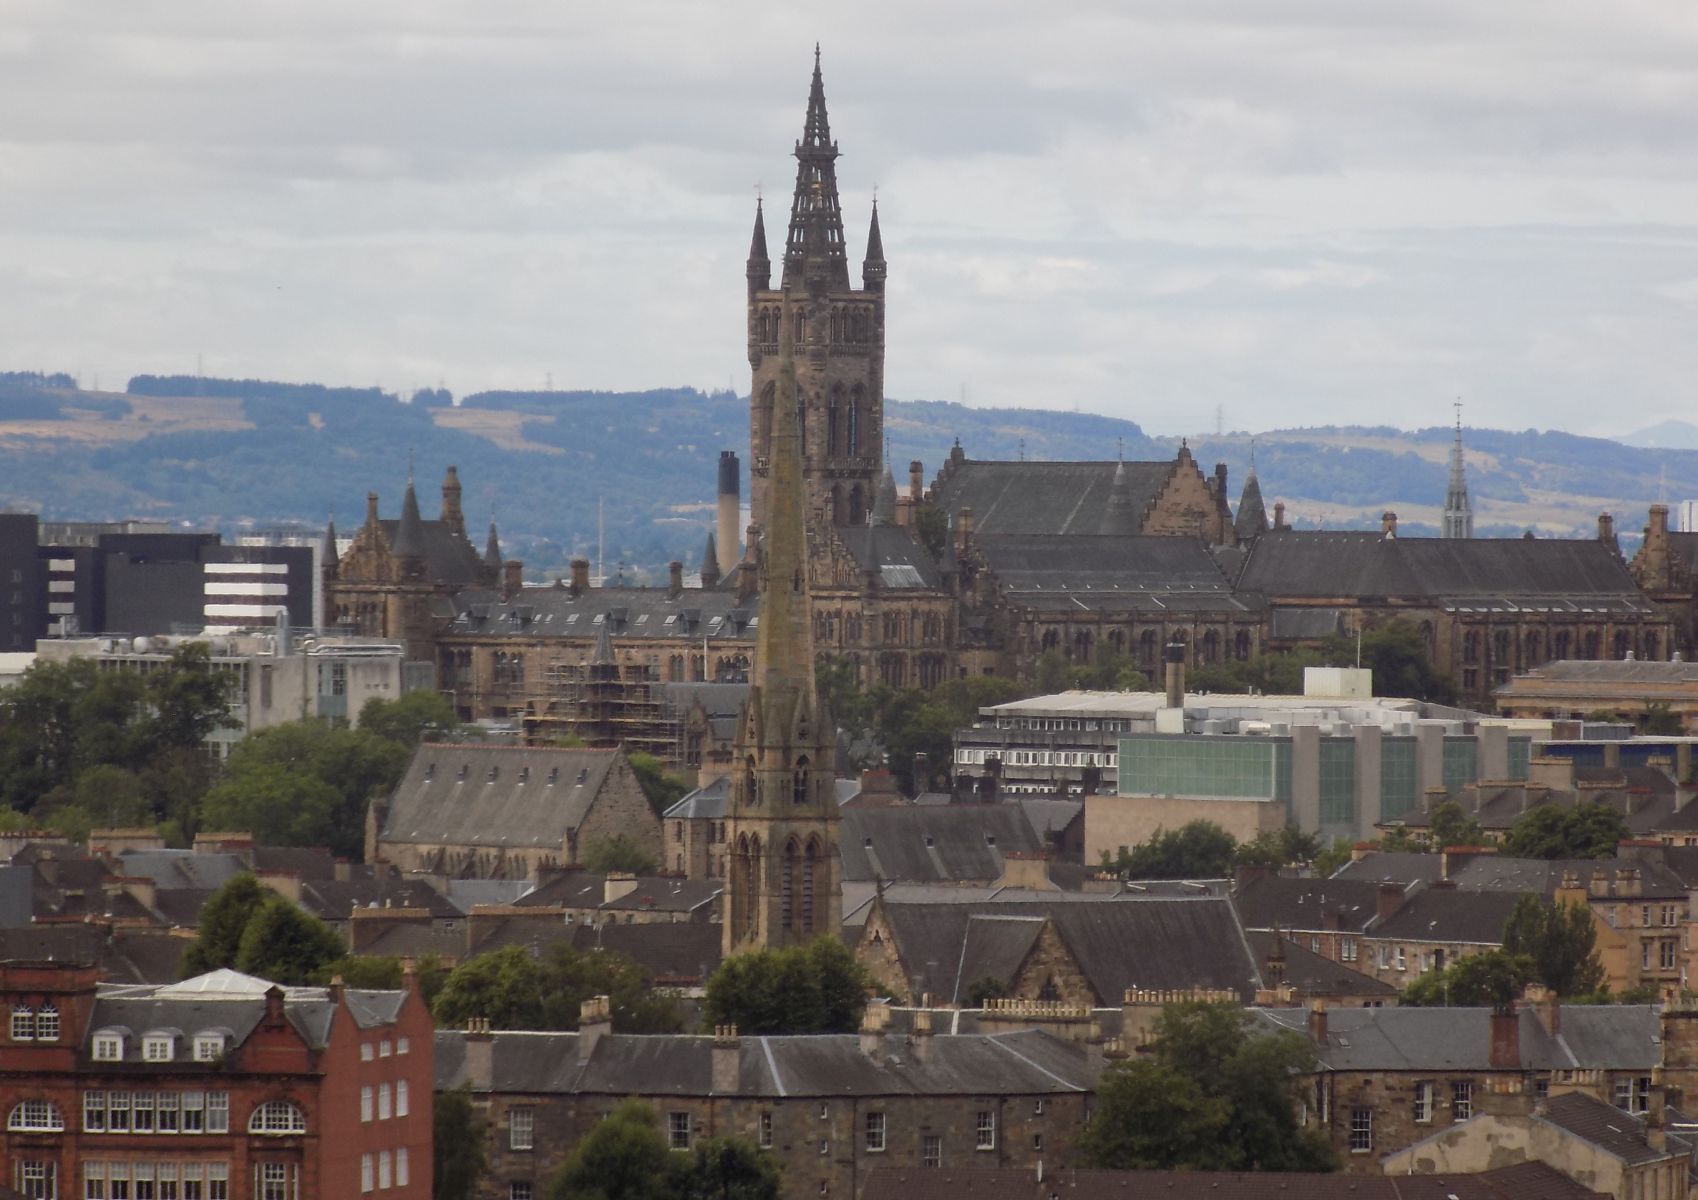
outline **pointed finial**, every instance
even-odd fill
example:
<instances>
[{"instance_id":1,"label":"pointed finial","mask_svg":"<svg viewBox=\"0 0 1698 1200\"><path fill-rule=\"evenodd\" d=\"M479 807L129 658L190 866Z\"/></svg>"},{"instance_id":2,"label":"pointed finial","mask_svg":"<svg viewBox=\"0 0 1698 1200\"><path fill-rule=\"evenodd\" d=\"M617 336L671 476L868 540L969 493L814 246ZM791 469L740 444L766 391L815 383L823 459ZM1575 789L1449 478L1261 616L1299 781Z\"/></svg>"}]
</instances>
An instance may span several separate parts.
<instances>
[{"instance_id":1,"label":"pointed finial","mask_svg":"<svg viewBox=\"0 0 1698 1200\"><path fill-rule=\"evenodd\" d=\"M815 56L815 69L817 73L820 69L820 59L821 55L820 44L817 40L814 52Z\"/></svg>"},{"instance_id":2,"label":"pointed finial","mask_svg":"<svg viewBox=\"0 0 1698 1200\"><path fill-rule=\"evenodd\" d=\"M1124 463L1124 454L1123 437L1117 437L1117 461Z\"/></svg>"},{"instance_id":3,"label":"pointed finial","mask_svg":"<svg viewBox=\"0 0 1698 1200\"><path fill-rule=\"evenodd\" d=\"M1249 444L1249 472L1254 475L1255 467L1255 439L1252 437Z\"/></svg>"}]
</instances>

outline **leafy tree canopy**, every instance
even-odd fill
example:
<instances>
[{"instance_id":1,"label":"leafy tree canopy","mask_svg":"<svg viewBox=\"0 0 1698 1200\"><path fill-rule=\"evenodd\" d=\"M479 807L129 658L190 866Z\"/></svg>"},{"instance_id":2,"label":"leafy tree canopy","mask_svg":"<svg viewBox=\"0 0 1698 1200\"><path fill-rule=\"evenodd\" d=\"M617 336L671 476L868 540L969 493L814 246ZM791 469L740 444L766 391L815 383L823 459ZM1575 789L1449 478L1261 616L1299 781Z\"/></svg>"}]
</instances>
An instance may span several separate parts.
<instances>
[{"instance_id":1,"label":"leafy tree canopy","mask_svg":"<svg viewBox=\"0 0 1698 1200\"><path fill-rule=\"evenodd\" d=\"M608 995L615 1029L630 1033L678 1032L683 1026L682 1012L675 996L654 991L648 973L624 956L605 950L579 951L557 942L536 958L523 946L511 946L472 958L449 971L431 1006L440 1027L462 1027L469 1017L487 1018L495 1029L576 1030L582 1002L595 995Z\"/></svg>"},{"instance_id":2,"label":"leafy tree canopy","mask_svg":"<svg viewBox=\"0 0 1698 1200\"><path fill-rule=\"evenodd\" d=\"M201 909L196 939L186 949L182 970L185 978L218 969L235 966L242 938L250 920L273 894L263 887L252 874L245 872L234 876L212 894Z\"/></svg>"},{"instance_id":3,"label":"leafy tree canopy","mask_svg":"<svg viewBox=\"0 0 1698 1200\"><path fill-rule=\"evenodd\" d=\"M1261 831L1253 839L1238 846L1235 857L1239 864L1278 867L1312 862L1322 851L1320 836L1302 831L1298 826L1289 823L1277 831Z\"/></svg>"},{"instance_id":4,"label":"leafy tree canopy","mask_svg":"<svg viewBox=\"0 0 1698 1200\"><path fill-rule=\"evenodd\" d=\"M467 1088L435 1092L433 1104L433 1200L472 1200L476 1185L484 1173L486 1162L486 1120L472 1102Z\"/></svg>"},{"instance_id":5,"label":"leafy tree canopy","mask_svg":"<svg viewBox=\"0 0 1698 1200\"><path fill-rule=\"evenodd\" d=\"M1128 879L1183 879L1220 878L1231 874L1238 850L1235 840L1227 831L1212 822L1197 819L1176 830L1158 832L1150 841L1122 851L1113 860L1104 852L1104 866Z\"/></svg>"},{"instance_id":6,"label":"leafy tree canopy","mask_svg":"<svg viewBox=\"0 0 1698 1200\"><path fill-rule=\"evenodd\" d=\"M1427 971L1404 989L1399 1002L1406 1006L1453 1007L1493 1007L1501 1011L1508 1009L1534 975L1533 960L1524 954L1511 954L1499 948L1458 958L1442 970Z\"/></svg>"},{"instance_id":7,"label":"leafy tree canopy","mask_svg":"<svg viewBox=\"0 0 1698 1200\"><path fill-rule=\"evenodd\" d=\"M782 1034L846 1033L857 1030L871 982L860 965L838 937L825 933L804 946L746 951L727 957L708 980L704 1008L707 1025L735 1024L742 1033L753 1035Z\"/></svg>"},{"instance_id":8,"label":"leafy tree canopy","mask_svg":"<svg viewBox=\"0 0 1698 1200\"><path fill-rule=\"evenodd\" d=\"M1620 812L1608 806L1587 801L1566 808L1551 804L1531 809L1519 817L1503 840L1503 852L1514 857L1547 859L1588 858L1608 858L1615 854L1619 842L1632 836Z\"/></svg>"},{"instance_id":9,"label":"leafy tree canopy","mask_svg":"<svg viewBox=\"0 0 1698 1200\"><path fill-rule=\"evenodd\" d=\"M241 972L284 984L307 984L324 967L342 957L347 951L342 939L325 923L282 896L272 895L249 917L238 945L234 967Z\"/></svg>"},{"instance_id":10,"label":"leafy tree canopy","mask_svg":"<svg viewBox=\"0 0 1698 1200\"><path fill-rule=\"evenodd\" d=\"M546 1194L549 1200L778 1200L782 1190L775 1160L743 1139L728 1137L709 1139L695 1146L687 1156L672 1152L660 1130L654 1108L635 1098L623 1101L577 1145L550 1184Z\"/></svg>"},{"instance_id":11,"label":"leafy tree canopy","mask_svg":"<svg viewBox=\"0 0 1698 1200\"><path fill-rule=\"evenodd\" d=\"M411 749L426 740L435 740L454 734L461 726L451 701L443 694L434 690L420 689L405 693L396 699L377 698L367 701L360 710L358 729L400 744Z\"/></svg>"},{"instance_id":12,"label":"leafy tree canopy","mask_svg":"<svg viewBox=\"0 0 1698 1200\"><path fill-rule=\"evenodd\" d=\"M1313 1065L1313 1049L1298 1034L1254 1034L1237 1005L1188 1002L1167 1006L1157 1023L1151 1055L1114 1064L1101 1079L1097 1109L1079 1141L1083 1164L1095 1168L1268 1171L1323 1171L1336 1169L1337 1162L1325 1137L1297 1125L1298 1075Z\"/></svg>"},{"instance_id":13,"label":"leafy tree canopy","mask_svg":"<svg viewBox=\"0 0 1698 1200\"><path fill-rule=\"evenodd\" d=\"M1596 992L1605 987L1605 971L1596 950L1596 930L1589 907L1584 903L1551 903L1531 894L1520 899L1512 911L1504 932L1503 949L1508 954L1527 957L1532 963L1532 978L1565 998Z\"/></svg>"},{"instance_id":14,"label":"leafy tree canopy","mask_svg":"<svg viewBox=\"0 0 1698 1200\"><path fill-rule=\"evenodd\" d=\"M590 841L587 845L583 856L585 867L594 872L624 871L639 875L653 874L658 865L655 855L648 851L631 835L621 833Z\"/></svg>"},{"instance_id":15,"label":"leafy tree canopy","mask_svg":"<svg viewBox=\"0 0 1698 1200\"><path fill-rule=\"evenodd\" d=\"M1435 851L1456 846L1475 846L1484 844L1487 838L1477 820L1466 812L1458 802L1447 800L1435 806L1430 815L1430 848Z\"/></svg>"},{"instance_id":16,"label":"leafy tree canopy","mask_svg":"<svg viewBox=\"0 0 1698 1200\"><path fill-rule=\"evenodd\" d=\"M640 786L654 811L658 814L662 814L691 790L689 782L681 776L667 772L659 759L645 752L631 752L627 757Z\"/></svg>"}]
</instances>

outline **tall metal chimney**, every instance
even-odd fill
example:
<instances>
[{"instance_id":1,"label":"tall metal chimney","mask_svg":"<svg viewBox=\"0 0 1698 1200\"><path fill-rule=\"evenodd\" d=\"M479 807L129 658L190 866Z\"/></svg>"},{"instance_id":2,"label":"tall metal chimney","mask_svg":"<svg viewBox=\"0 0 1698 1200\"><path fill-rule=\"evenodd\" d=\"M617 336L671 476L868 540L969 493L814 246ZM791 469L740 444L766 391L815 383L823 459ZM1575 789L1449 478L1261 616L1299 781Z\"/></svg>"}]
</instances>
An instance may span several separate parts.
<instances>
[{"instance_id":1,"label":"tall metal chimney","mask_svg":"<svg viewBox=\"0 0 1698 1200\"><path fill-rule=\"evenodd\" d=\"M716 524L716 547L721 577L729 576L741 558L739 550L740 504L740 474L738 457L734 451L723 450L719 458Z\"/></svg>"},{"instance_id":2,"label":"tall metal chimney","mask_svg":"<svg viewBox=\"0 0 1698 1200\"><path fill-rule=\"evenodd\" d=\"M1167 643L1164 654L1166 705L1169 709L1182 709L1184 705L1185 689L1185 676L1186 644L1178 639Z\"/></svg>"}]
</instances>

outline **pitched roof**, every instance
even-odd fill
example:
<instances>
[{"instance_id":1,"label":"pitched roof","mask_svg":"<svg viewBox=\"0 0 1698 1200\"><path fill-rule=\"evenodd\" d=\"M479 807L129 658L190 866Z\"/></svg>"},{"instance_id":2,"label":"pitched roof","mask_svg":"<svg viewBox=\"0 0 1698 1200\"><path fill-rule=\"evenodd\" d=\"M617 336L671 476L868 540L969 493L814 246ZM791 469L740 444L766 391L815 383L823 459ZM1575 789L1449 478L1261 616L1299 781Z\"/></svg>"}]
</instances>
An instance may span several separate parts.
<instances>
[{"instance_id":1,"label":"pitched roof","mask_svg":"<svg viewBox=\"0 0 1698 1200\"><path fill-rule=\"evenodd\" d=\"M1455 887L1425 887L1408 897L1400 908L1383 922L1379 922L1367 931L1367 936L1374 939L1451 942L1497 946L1502 944L1503 932L1512 911L1525 893L1512 891L1477 892L1463 891Z\"/></svg>"},{"instance_id":2,"label":"pitched roof","mask_svg":"<svg viewBox=\"0 0 1698 1200\"><path fill-rule=\"evenodd\" d=\"M622 751L614 750L566 749L427 743L419 746L389 805L380 836L380 841L504 847L560 846L583 821Z\"/></svg>"},{"instance_id":3,"label":"pitched roof","mask_svg":"<svg viewBox=\"0 0 1698 1200\"><path fill-rule=\"evenodd\" d=\"M1520 859L1497 855L1474 855L1453 870L1451 875L1458 887L1466 891L1497 891L1532 892L1548 897L1553 895L1566 875L1573 875L1577 884L1588 888L1594 876L1601 873L1606 883L1605 897L1616 897L1620 871L1638 870L1637 887L1640 894L1621 898L1685 900L1688 891L1679 876L1657 861L1648 859Z\"/></svg>"},{"instance_id":4,"label":"pitched roof","mask_svg":"<svg viewBox=\"0 0 1698 1200\"><path fill-rule=\"evenodd\" d=\"M393 552L399 555L404 551L397 547L397 539L414 542L409 552L423 559L427 578L434 583L475 587L487 580L487 573L478 551L449 525L438 519L418 520L412 539L401 538L402 521L398 520L380 520L381 529Z\"/></svg>"},{"instance_id":5,"label":"pitched roof","mask_svg":"<svg viewBox=\"0 0 1698 1200\"><path fill-rule=\"evenodd\" d=\"M977 534L1071 535L1096 534L1101 526L1119 463L1114 460L1094 462L1013 462L963 459L955 462L939 476L932 490L933 503L951 516L964 507L971 508ZM1130 505L1141 529L1143 517L1166 483L1175 461L1125 462L1125 482Z\"/></svg>"},{"instance_id":6,"label":"pitched roof","mask_svg":"<svg viewBox=\"0 0 1698 1200\"><path fill-rule=\"evenodd\" d=\"M1645 1123L1640 1118L1584 1093L1572 1092L1549 1098L1535 1115L1630 1165L1637 1165L1661 1160L1671 1156L1671 1151L1654 1148L1647 1139Z\"/></svg>"},{"instance_id":7,"label":"pitched roof","mask_svg":"<svg viewBox=\"0 0 1698 1200\"><path fill-rule=\"evenodd\" d=\"M1265 963L1277 953L1284 962L1279 979L1267 978L1268 984L1282 983L1294 988L1298 997L1349 995L1367 998L1382 998L1396 995L1399 989L1393 985L1342 965L1310 950L1300 942L1267 929L1246 932L1247 940L1259 963Z\"/></svg>"},{"instance_id":8,"label":"pitched roof","mask_svg":"<svg viewBox=\"0 0 1698 1200\"><path fill-rule=\"evenodd\" d=\"M1327 1010L1327 1045L1314 1047L1323 1067L1337 1071L1420 1071L1429 1070L1490 1071L1491 1012L1490 1008L1387 1007L1337 1007ZM1660 1061L1660 1027L1658 1007L1652 1005L1563 1007L1560 1035L1547 1034L1534 1010L1518 1010L1520 1070L1596 1069L1648 1071ZM1259 1008L1246 1010L1249 1019L1271 1029L1290 1030L1308 1036L1309 1011L1302 1008Z\"/></svg>"},{"instance_id":9,"label":"pitched roof","mask_svg":"<svg viewBox=\"0 0 1698 1200\"><path fill-rule=\"evenodd\" d=\"M1002 876L1004 857L1010 852L1036 854L1045 848L1023 811L1017 805L986 805L934 806L900 805L881 807L843 807L839 843L843 879L918 882L990 882Z\"/></svg>"},{"instance_id":10,"label":"pitched roof","mask_svg":"<svg viewBox=\"0 0 1698 1200\"><path fill-rule=\"evenodd\" d=\"M1374 882L1395 882L1407 885L1417 882L1430 883L1442 877L1444 868L1443 855L1433 853L1373 851L1340 867L1330 878L1337 880L1360 880Z\"/></svg>"},{"instance_id":11,"label":"pitched roof","mask_svg":"<svg viewBox=\"0 0 1698 1200\"><path fill-rule=\"evenodd\" d=\"M936 589L942 586L941 571L935 559L905 527L886 525L837 527L833 532L862 570L877 569L881 587L888 589Z\"/></svg>"},{"instance_id":12,"label":"pitched roof","mask_svg":"<svg viewBox=\"0 0 1698 1200\"><path fill-rule=\"evenodd\" d=\"M1039 1172L1017 1168L924 1168L875 1167L867 1173L860 1200L1179 1200L1269 1200L1273 1197L1301 1197L1305 1200L1601 1200L1602 1196L1543 1163L1527 1163L1470 1174L1367 1176L1350 1173L1300 1173L1050 1169Z\"/></svg>"},{"instance_id":13,"label":"pitched roof","mask_svg":"<svg viewBox=\"0 0 1698 1200\"><path fill-rule=\"evenodd\" d=\"M602 623L611 622L611 635L620 640L686 638L693 641L752 643L753 624L759 610L758 596L740 602L733 590L686 588L674 593L665 587L593 587L574 595L567 586L527 586L508 598L487 589L469 589L456 594L450 630L456 634L498 635L522 633L530 637L556 637L594 643Z\"/></svg>"},{"instance_id":14,"label":"pitched roof","mask_svg":"<svg viewBox=\"0 0 1698 1200\"><path fill-rule=\"evenodd\" d=\"M728 1089L712 1069L713 1036L607 1034L597 1039L587 1062L578 1062L580 1035L494 1032L492 1083L494 1091L591 1095L798 1097L969 1095L1049 1095L1087 1092L1093 1085L1084 1047L1034 1029L1017 1032L967 1036L933 1035L919 1054L905 1035L886 1035L877 1056L866 1054L857 1035L743 1037L738 1042L736 1082ZM436 1033L436 1083L439 1090L467 1084L463 1032L443 1030Z\"/></svg>"},{"instance_id":15,"label":"pitched roof","mask_svg":"<svg viewBox=\"0 0 1698 1200\"><path fill-rule=\"evenodd\" d=\"M1561 603L1566 597L1623 611L1650 610L1621 560L1597 540L1388 538L1377 532L1289 531L1271 532L1254 543L1238 586L1276 598L1323 597L1385 597L1418 598L1459 607L1498 607L1496 602L1521 603L1524 607L1577 607Z\"/></svg>"},{"instance_id":16,"label":"pitched roof","mask_svg":"<svg viewBox=\"0 0 1698 1200\"><path fill-rule=\"evenodd\" d=\"M729 776L721 776L685 795L663 814L663 819L721 819L725 817L728 809L730 788Z\"/></svg>"},{"instance_id":17,"label":"pitched roof","mask_svg":"<svg viewBox=\"0 0 1698 1200\"><path fill-rule=\"evenodd\" d=\"M723 956L721 924L700 921L626 923L610 922L578 925L572 943L579 950L601 949L621 954L637 963L658 980L704 980L719 964Z\"/></svg>"},{"instance_id":18,"label":"pitched roof","mask_svg":"<svg viewBox=\"0 0 1698 1200\"><path fill-rule=\"evenodd\" d=\"M1337 929L1347 932L1361 932L1377 916L1379 884L1367 880L1331 878L1327 879L1296 878L1276 875L1251 878L1235 888L1232 898L1246 928L1315 931Z\"/></svg>"},{"instance_id":19,"label":"pitched roof","mask_svg":"<svg viewBox=\"0 0 1698 1200\"><path fill-rule=\"evenodd\" d=\"M981 556L1006 592L1096 591L1149 592L1231 591L1229 582L1205 544L1193 538L1162 536L1109 536L1092 533L1075 536L987 534L975 537Z\"/></svg>"},{"instance_id":20,"label":"pitched roof","mask_svg":"<svg viewBox=\"0 0 1698 1200\"><path fill-rule=\"evenodd\" d=\"M1118 1003L1128 989L1220 988L1250 996L1260 983L1260 969L1228 900L1212 897L1186 898L1108 896L1034 899L1026 892L1018 900L955 900L941 893L919 902L901 902L886 895L880 902L901 959L922 990L950 1003L963 1002L972 983L991 974L1011 974L1010 959L1030 946L1045 922L1054 928L1080 968L1101 1003Z\"/></svg>"}]
</instances>

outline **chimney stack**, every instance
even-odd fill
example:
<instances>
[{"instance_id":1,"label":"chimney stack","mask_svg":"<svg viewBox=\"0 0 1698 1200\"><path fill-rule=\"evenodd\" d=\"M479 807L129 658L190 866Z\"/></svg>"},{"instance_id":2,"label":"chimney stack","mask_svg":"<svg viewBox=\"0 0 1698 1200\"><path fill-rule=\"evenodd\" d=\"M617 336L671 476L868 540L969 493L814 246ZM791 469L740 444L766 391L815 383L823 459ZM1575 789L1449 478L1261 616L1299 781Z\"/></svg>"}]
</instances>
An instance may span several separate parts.
<instances>
[{"instance_id":1,"label":"chimney stack","mask_svg":"<svg viewBox=\"0 0 1698 1200\"><path fill-rule=\"evenodd\" d=\"M1376 908L1377 920L1382 922L1390 919L1403 905L1405 897L1403 887L1397 883L1382 882L1378 889Z\"/></svg>"},{"instance_id":2,"label":"chimney stack","mask_svg":"<svg viewBox=\"0 0 1698 1200\"><path fill-rule=\"evenodd\" d=\"M1186 644L1180 641L1174 640L1167 643L1164 651L1166 706L1171 709L1180 709L1184 708Z\"/></svg>"},{"instance_id":3,"label":"chimney stack","mask_svg":"<svg viewBox=\"0 0 1698 1200\"><path fill-rule=\"evenodd\" d=\"M1284 530L1288 528L1285 517L1285 505L1283 501L1276 501L1274 505L1274 510L1273 529L1277 531Z\"/></svg>"},{"instance_id":4,"label":"chimney stack","mask_svg":"<svg viewBox=\"0 0 1698 1200\"><path fill-rule=\"evenodd\" d=\"M928 1007L914 1011L909 1042L910 1053L915 1061L923 1064L929 1056L932 1033L932 1015Z\"/></svg>"},{"instance_id":5,"label":"chimney stack","mask_svg":"<svg viewBox=\"0 0 1698 1200\"><path fill-rule=\"evenodd\" d=\"M676 598L683 590L683 563L678 560L671 560L668 565L669 574L668 591L669 597Z\"/></svg>"},{"instance_id":6,"label":"chimney stack","mask_svg":"<svg viewBox=\"0 0 1698 1200\"><path fill-rule=\"evenodd\" d=\"M1393 511L1388 510L1382 513L1382 534L1384 538L1395 539L1397 535L1397 514Z\"/></svg>"},{"instance_id":7,"label":"chimney stack","mask_svg":"<svg viewBox=\"0 0 1698 1200\"><path fill-rule=\"evenodd\" d=\"M589 565L588 559L580 556L572 558L570 562L570 574L569 591L572 596L580 596L590 588Z\"/></svg>"},{"instance_id":8,"label":"chimney stack","mask_svg":"<svg viewBox=\"0 0 1698 1200\"><path fill-rule=\"evenodd\" d=\"M725 450L720 453L718 468L718 484L716 518L716 547L720 577L726 576L740 559L738 533L740 517L740 474L739 461L735 451Z\"/></svg>"},{"instance_id":9,"label":"chimney stack","mask_svg":"<svg viewBox=\"0 0 1698 1200\"><path fill-rule=\"evenodd\" d=\"M1489 1064L1494 1070L1518 1070L1521 1065L1519 1047L1519 1017L1512 1000L1505 1010L1494 1009L1490 1015L1490 1035Z\"/></svg>"},{"instance_id":10,"label":"chimney stack","mask_svg":"<svg viewBox=\"0 0 1698 1200\"><path fill-rule=\"evenodd\" d=\"M910 487L910 502L917 505L923 501L924 494L923 465L921 460L911 460L909 465Z\"/></svg>"},{"instance_id":11,"label":"chimney stack","mask_svg":"<svg viewBox=\"0 0 1698 1200\"><path fill-rule=\"evenodd\" d=\"M464 1064L468 1090L474 1093L491 1091L493 1086L493 1037L488 1017L472 1017L468 1019L464 1039Z\"/></svg>"},{"instance_id":12,"label":"chimney stack","mask_svg":"<svg viewBox=\"0 0 1698 1200\"><path fill-rule=\"evenodd\" d=\"M859 1030L859 1042L861 1051L866 1057L875 1062L883 1062L884 1035L889 1023L890 1013L888 1006L882 1003L873 1002L866 1007Z\"/></svg>"},{"instance_id":13,"label":"chimney stack","mask_svg":"<svg viewBox=\"0 0 1698 1200\"><path fill-rule=\"evenodd\" d=\"M581 1002L578 1035L578 1058L580 1063L589 1062L598 1041L612 1033L610 996L597 994Z\"/></svg>"},{"instance_id":14,"label":"chimney stack","mask_svg":"<svg viewBox=\"0 0 1698 1200\"><path fill-rule=\"evenodd\" d=\"M737 1093L740 1083L740 1042L737 1025L716 1025L711 1052L711 1081L713 1092L720 1095L733 1095Z\"/></svg>"},{"instance_id":15,"label":"chimney stack","mask_svg":"<svg viewBox=\"0 0 1698 1200\"><path fill-rule=\"evenodd\" d=\"M509 598L519 595L523 588L522 571L522 560L510 559L503 562L503 591L505 596Z\"/></svg>"},{"instance_id":16,"label":"chimney stack","mask_svg":"<svg viewBox=\"0 0 1698 1200\"><path fill-rule=\"evenodd\" d=\"M1328 1022L1326 1002L1322 999L1316 999L1311 1002L1308 1020L1308 1027L1310 1036L1317 1046L1323 1049L1327 1047Z\"/></svg>"}]
</instances>

